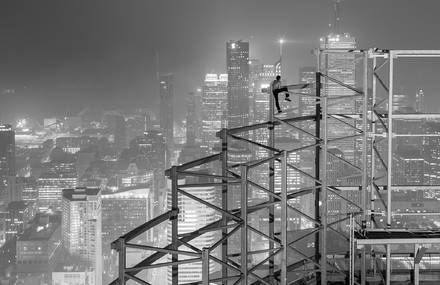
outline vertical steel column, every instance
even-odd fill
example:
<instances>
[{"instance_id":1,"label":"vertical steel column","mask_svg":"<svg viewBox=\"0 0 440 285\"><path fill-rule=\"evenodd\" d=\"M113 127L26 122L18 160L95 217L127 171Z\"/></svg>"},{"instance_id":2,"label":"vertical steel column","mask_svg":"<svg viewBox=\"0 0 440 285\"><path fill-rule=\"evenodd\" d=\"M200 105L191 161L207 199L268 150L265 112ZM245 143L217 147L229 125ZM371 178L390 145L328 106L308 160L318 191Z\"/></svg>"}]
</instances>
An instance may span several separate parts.
<instances>
[{"instance_id":1,"label":"vertical steel column","mask_svg":"<svg viewBox=\"0 0 440 285\"><path fill-rule=\"evenodd\" d=\"M175 211L175 213L178 213L178 181L177 166L172 166L171 171L171 178L172 182L171 189L171 210ZM172 249L177 251L178 247L178 214L175 214L171 219L171 225ZM178 265L172 265L172 285L178 285ZM178 262L178 254L172 253L172 262Z\"/></svg>"},{"instance_id":2,"label":"vertical steel column","mask_svg":"<svg viewBox=\"0 0 440 285\"><path fill-rule=\"evenodd\" d=\"M414 277L413 284L415 285L419 285L420 280L419 271L420 263L416 260L418 252L419 246L420 245L416 244L414 246Z\"/></svg>"},{"instance_id":3,"label":"vertical steel column","mask_svg":"<svg viewBox=\"0 0 440 285\"><path fill-rule=\"evenodd\" d=\"M322 203L321 208L322 217L321 221L322 225L321 248L321 285L327 285L327 228L327 213L327 176L328 144L328 120L327 116L328 108L328 103L327 99L328 93L326 92L321 98L323 105L322 111L323 129L323 148L322 171L323 175L321 180L322 184L321 189L321 199Z\"/></svg>"},{"instance_id":4,"label":"vertical steel column","mask_svg":"<svg viewBox=\"0 0 440 285\"><path fill-rule=\"evenodd\" d=\"M275 135L274 112L274 97L272 93L272 89L270 87L269 95L270 99L269 100L269 119L270 125L268 129L269 131L269 146L274 149L275 145ZM275 213L273 204L269 208L269 225L268 234L271 239L269 242L269 249L274 249L274 244L272 240L275 238L274 221L274 217ZM275 192L275 182L274 178L275 172L275 162L273 159L269 161L269 191ZM269 269L270 283L274 283L274 257L269 258ZM273 203L275 201L273 196L269 194L269 203ZM274 154L273 150L269 150L269 157L273 157Z\"/></svg>"},{"instance_id":5,"label":"vertical steel column","mask_svg":"<svg viewBox=\"0 0 440 285\"><path fill-rule=\"evenodd\" d=\"M386 244L386 285L390 285L391 283L391 246L390 244Z\"/></svg>"},{"instance_id":6,"label":"vertical steel column","mask_svg":"<svg viewBox=\"0 0 440 285\"><path fill-rule=\"evenodd\" d=\"M202 253L202 285L209 285L209 248L203 248Z\"/></svg>"},{"instance_id":7,"label":"vertical steel column","mask_svg":"<svg viewBox=\"0 0 440 285\"><path fill-rule=\"evenodd\" d=\"M281 244L282 248L281 261L281 276L280 285L287 285L287 246L288 248L287 239L287 226L288 228L287 219L287 174L287 162L288 156L287 151L283 151L281 159L281 202Z\"/></svg>"},{"instance_id":8,"label":"vertical steel column","mask_svg":"<svg viewBox=\"0 0 440 285\"><path fill-rule=\"evenodd\" d=\"M356 257L354 243L354 223L352 214L350 214L349 233L349 279L349 283L350 285L354 285L354 283L355 257Z\"/></svg>"},{"instance_id":9,"label":"vertical steel column","mask_svg":"<svg viewBox=\"0 0 440 285\"><path fill-rule=\"evenodd\" d=\"M241 216L242 220L241 235L241 259L242 281L242 285L248 285L248 229L247 231L248 223L247 209L248 207L248 167L245 165L241 165L241 207Z\"/></svg>"},{"instance_id":10,"label":"vertical steel column","mask_svg":"<svg viewBox=\"0 0 440 285\"><path fill-rule=\"evenodd\" d=\"M126 251L125 240L121 238L119 238L118 252L119 258L119 285L124 285L126 284L125 279L126 259Z\"/></svg>"},{"instance_id":11,"label":"vertical steel column","mask_svg":"<svg viewBox=\"0 0 440 285\"><path fill-rule=\"evenodd\" d=\"M363 132L362 151L362 190L362 223L361 221L362 230L366 230L367 220L367 208L368 174L368 170L367 166L368 162L368 152L367 148L368 138L368 124L367 126L368 118L368 77L368 51L365 51L362 53L364 58L363 61L364 76L363 77L363 90L362 115L362 128ZM366 250L364 245L361 250L361 285L365 285L366 277Z\"/></svg>"},{"instance_id":12,"label":"vertical steel column","mask_svg":"<svg viewBox=\"0 0 440 285\"><path fill-rule=\"evenodd\" d=\"M315 150L315 178L318 182L320 179L320 153L321 149L320 140L316 139L315 142L316 145ZM318 98L315 109L315 134L316 138L320 138L321 132L320 133L321 109L320 98ZM322 185L315 181L315 186L317 187L314 192L315 198L315 206L314 204L315 212L315 220L319 222L321 220L319 203L320 199L320 190ZM318 230L315 236L315 262L319 263L320 257L320 233ZM317 97L321 97L321 76L320 72L316 72L315 77L315 93ZM319 271L317 271L316 282L316 284L320 284L321 276ZM319 228L319 224L314 226ZM318 52L318 58L320 55L318 50ZM318 67L319 65L319 59L318 61ZM317 270L320 268L316 267Z\"/></svg>"},{"instance_id":13,"label":"vertical steel column","mask_svg":"<svg viewBox=\"0 0 440 285\"><path fill-rule=\"evenodd\" d=\"M371 132L373 136L372 135L371 149L370 147L371 155L371 165L370 178L371 176L370 185L370 212L371 210L370 219L370 228L373 229L374 227L374 223L373 221L374 217L375 203L374 205L375 200L375 196L374 192L375 182L374 180L376 176L376 154L374 150L374 147L376 143L376 116L374 112L376 105L376 96L377 80L375 74L376 69L377 65L377 59L373 54L373 64L372 71L373 69L372 80L372 94L371 117L372 123L371 121L372 128Z\"/></svg>"},{"instance_id":14,"label":"vertical steel column","mask_svg":"<svg viewBox=\"0 0 440 285\"><path fill-rule=\"evenodd\" d=\"M390 50L389 59L390 62L389 67L389 83L388 106L388 137L387 135L388 143L388 154L387 175L387 228L391 228L392 198L392 178L393 150L392 146L393 128L393 80L394 52Z\"/></svg>"},{"instance_id":15,"label":"vertical steel column","mask_svg":"<svg viewBox=\"0 0 440 285\"><path fill-rule=\"evenodd\" d=\"M387 178L387 228L391 228L392 199L392 178L393 150L392 146L393 126L393 84L394 52L390 50L389 57L389 82L388 105L388 137L387 135L388 143L388 147ZM391 246L388 244L386 248L386 253L387 259L386 261L387 267L386 269L387 285L389 285L391 281Z\"/></svg>"},{"instance_id":16,"label":"vertical steel column","mask_svg":"<svg viewBox=\"0 0 440 285\"><path fill-rule=\"evenodd\" d=\"M228 136L227 129L225 128L221 130L222 150L221 156L222 170L222 176L227 178L228 174ZM224 178L222 181L222 194L221 196L222 210L228 211L228 180ZM227 263L228 245L228 239L225 239L222 243L222 248L221 253L223 264ZM227 217L223 212L222 217L222 226L224 227L222 230L222 238L228 234L228 229L226 228L227 222ZM227 266L222 265L222 278L226 278L228 274ZM227 280L223 280L221 285L227 285Z\"/></svg>"}]
</instances>

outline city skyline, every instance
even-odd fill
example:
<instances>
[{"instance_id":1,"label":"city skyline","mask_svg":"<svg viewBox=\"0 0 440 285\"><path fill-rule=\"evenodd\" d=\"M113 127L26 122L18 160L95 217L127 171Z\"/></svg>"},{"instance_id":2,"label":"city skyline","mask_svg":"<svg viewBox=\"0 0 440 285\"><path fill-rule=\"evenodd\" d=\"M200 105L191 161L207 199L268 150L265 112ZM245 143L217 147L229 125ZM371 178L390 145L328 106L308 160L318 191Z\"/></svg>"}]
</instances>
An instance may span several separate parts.
<instances>
[{"instance_id":1,"label":"city skyline","mask_svg":"<svg viewBox=\"0 0 440 285\"><path fill-rule=\"evenodd\" d=\"M143 284L217 283L228 284L295 284L315 281L316 285L357 284L387 284L400 279L418 285L420 277L440 281L440 262L440 100L437 83L440 72L440 42L432 26L440 26L434 11L440 4L424 0L425 6L407 0L381 1L343 0L209 1L203 0L126 1L56 3L51 0L28 4L8 1L0 4L0 69L0 198L0 285L69 285L123 285L129 278ZM282 75L283 92L277 97L275 76ZM3 12L2 7L14 12L12 17ZM391 248L397 239L399 246Z\"/></svg>"},{"instance_id":2,"label":"city skyline","mask_svg":"<svg viewBox=\"0 0 440 285\"><path fill-rule=\"evenodd\" d=\"M105 98L107 109L117 105L125 108L137 105L151 107L159 104L156 85L157 73L175 73L175 89L182 95L192 91L201 85L200 81L205 73L225 73L222 44L230 39L251 41L250 55L266 62L274 62L278 56L278 40L285 37L284 52L285 57L284 72L289 81L297 81L297 71L300 67L312 65L315 61L309 52L317 46L319 38L329 33L333 15L331 1L277 1L269 3L262 2L210 1L188 1L184 4L177 1L120 2L116 1L96 1L96 5L82 5L81 2L56 5L54 1L48 0L35 4L18 1L2 1L0 8L2 15L0 34L6 43L0 47L1 54L0 85L3 98L7 98L10 103L7 108L0 109L0 120L31 114L43 117L51 111L59 115L73 115L87 106L102 106L101 98ZM435 1L426 0L416 3L405 0L394 6L393 2L352 0L342 2L340 30L351 34L359 39L358 47L425 49L435 48L439 43L437 37L425 37L425 33L435 34L436 15L432 13L440 5ZM425 87L426 99L433 112L438 110L433 77L428 79L432 82ZM282 8L272 22L262 20L272 5ZM421 86L412 88L412 84L402 85L408 93L415 93ZM182 119L185 113L184 108L177 108L175 117ZM184 106L184 96L176 96L176 106ZM422 63L429 75L434 66ZM420 85L423 79L415 77L415 85ZM160 21L159 15L164 15L168 21ZM227 21L223 21L223 14L227 15ZM196 13L201 9L208 13ZM374 13L376 21L370 21ZM210 11L221 11L208 15ZM29 33L36 38L26 37Z\"/></svg>"}]
</instances>

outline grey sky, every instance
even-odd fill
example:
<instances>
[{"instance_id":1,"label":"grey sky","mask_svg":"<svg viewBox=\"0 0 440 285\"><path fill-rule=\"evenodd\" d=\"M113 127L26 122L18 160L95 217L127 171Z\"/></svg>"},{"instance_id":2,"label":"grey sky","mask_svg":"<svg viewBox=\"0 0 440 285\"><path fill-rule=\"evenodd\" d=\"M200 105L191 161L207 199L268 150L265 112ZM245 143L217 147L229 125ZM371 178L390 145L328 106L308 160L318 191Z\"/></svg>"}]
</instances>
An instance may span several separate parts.
<instances>
[{"instance_id":1,"label":"grey sky","mask_svg":"<svg viewBox=\"0 0 440 285\"><path fill-rule=\"evenodd\" d=\"M81 0L77 1L57 0L28 1L24 0L2 0L0 4L0 90L12 88L17 90L15 94L2 94L3 100L0 109L0 118L9 117L11 113L18 115L28 112L39 113L52 111L76 113L89 103L111 107L148 106L158 102L154 83L156 64L155 53L159 52L160 72L175 72L177 102L182 103L186 94L199 86L205 72L224 72L225 62L225 42L230 39L243 39L251 41L251 56L270 63L275 61L278 55L277 39L282 36L291 42L284 46L284 66L288 79L296 80L299 67L314 64L314 59L309 51L317 46L319 37L327 33L333 7L330 0L146 0ZM440 22L438 15L440 4L439 0L344 0L341 11L342 20L341 31L350 33L356 37L360 48L375 47L394 49L440 49L440 39L437 35ZM405 88L411 93L414 85L424 85L430 101L440 106L440 102L433 100L437 87L433 85L438 79L437 67L429 65L428 83L423 82L424 75L415 75L419 82L413 84L404 79ZM181 118L184 109L178 109L178 114Z\"/></svg>"}]
</instances>

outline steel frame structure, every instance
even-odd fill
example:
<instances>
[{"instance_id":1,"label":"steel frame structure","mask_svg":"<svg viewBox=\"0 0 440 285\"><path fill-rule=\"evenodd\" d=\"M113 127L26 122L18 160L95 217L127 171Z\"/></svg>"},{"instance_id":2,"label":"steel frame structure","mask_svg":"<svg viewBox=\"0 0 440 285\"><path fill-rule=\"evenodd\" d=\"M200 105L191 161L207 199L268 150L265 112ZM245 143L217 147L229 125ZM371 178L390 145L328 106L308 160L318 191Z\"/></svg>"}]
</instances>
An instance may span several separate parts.
<instances>
[{"instance_id":1,"label":"steel frame structure","mask_svg":"<svg viewBox=\"0 0 440 285\"><path fill-rule=\"evenodd\" d=\"M317 51L317 69L313 95L300 90L310 88L310 84L289 85L290 94L309 97L315 106L315 113L311 115L286 117L274 115L274 103L271 94L268 122L231 129L223 129L216 134L221 139L221 152L178 166L174 166L164 172L171 181L171 210L140 226L112 243L112 249L119 251L119 276L112 284L125 284L128 279L146 285L151 284L136 275L144 270L159 267L171 267L172 284L177 285L179 281L179 264L199 262L202 270L201 281L186 284L295 284L296 280L314 278L317 284L326 285L335 278L342 278L352 284L366 284L368 246L357 233L364 233L375 228L375 216L381 213L374 212L377 197L385 207L388 229L391 224L391 214L392 168L392 156L393 118L404 116L393 114L392 104L388 104L388 112L381 112L379 107L387 100L378 101L376 89L380 86L388 92L388 102L393 102L393 60L398 57L440 56L440 51L347 50L325 49ZM181 194L219 213L219 219L189 233L179 233L179 198ZM362 89L347 84L326 74L325 64L327 57L338 55L351 54L362 67ZM163 248L134 244L129 241L164 221L170 223L171 243ZM358 185L341 186L330 184L328 165L330 157L354 170L361 179ZM232 140L264 149L269 153L266 158L241 162L234 164L230 163L230 147ZM312 144L286 149L278 149L275 128L285 126L308 137ZM329 146L343 140L358 140L360 144L360 165L329 152ZM311 150L314 154L314 171L310 173L289 162L289 157L304 150ZM190 193L191 187L216 187L219 193L220 205L214 205ZM138 264L127 268L126 263L126 249L131 247L154 252ZM305 231L299 230L297 237L291 238L288 222L293 213L314 225ZM362 107L350 113L331 113L328 108L341 100L356 100ZM219 232L220 238L208 248L199 248L190 242L196 238L211 231ZM266 166L268 180L267 187L252 181L250 174L255 168ZM350 206L351 210L342 213L330 218L328 204L335 199ZM312 185L296 188L288 184L289 171L293 171L305 179L312 181ZM268 144L252 141L246 134L260 129L268 129ZM312 197L314 208L312 214L290 202L301 197ZM329 121L352 130L343 136L336 138L329 136ZM345 249L339 252L331 251L329 247L330 232L346 243ZM260 211L268 222L264 229L252 226L249 216ZM232 209L228 203L232 187L240 187L240 207ZM268 241L264 249L252 250L249 241L251 233ZM377 243L387 244L386 262L387 266L386 283L390 282L391 243L384 239ZM350 95L333 96L327 91L330 83L350 91ZM390 62L390 79L388 87L376 72ZM266 194L267 200L257 203L251 203L249 193L255 189ZM193 170L211 163L219 163L222 171L209 173ZM377 146L379 140L387 138L388 146L387 159L383 159ZM208 182L178 184L184 177L205 177ZM231 252L230 238L240 235L240 252ZM312 254L297 245L311 237L314 241ZM217 277L210 276L210 260L222 267ZM387 183L383 185L379 183L379 166L386 170ZM337 258L348 262L348 255L350 261L349 270L341 269L336 263ZM360 255L360 275L355 277L357 256ZM360 198L354 201L343 193L355 192ZM314 131L296 124L306 122ZM281 181L281 187L277 191L275 180ZM384 188L388 194L386 200L381 196ZM166 262L157 262L167 256L171 259ZM379 132L379 123L385 132ZM344 227L350 221L350 230ZM250 263L251 256L258 260ZM412 114L407 116L417 117L421 115ZM378 64L379 57L385 61ZM372 94L368 92L372 83ZM220 255L215 255L219 247Z\"/></svg>"},{"instance_id":2,"label":"steel frame structure","mask_svg":"<svg viewBox=\"0 0 440 285\"><path fill-rule=\"evenodd\" d=\"M423 191L434 186L423 185L413 186L397 185L393 180L393 161L394 155L393 142L396 137L406 137L415 136L419 137L438 136L438 134L399 134L394 131L393 124L395 120L434 119L440 119L440 114L407 114L395 113L393 109L394 91L394 85L396 70L395 64L398 58L430 58L435 57L440 58L440 50L388 50L370 49L367 56L372 60L372 104L369 112L371 121L371 137L370 152L371 156L370 181L368 195L370 195L370 206L364 210L370 213L369 227L360 231L357 237L352 236L351 256L350 260L352 265L351 272L350 284L359 284L355 281L354 274L355 270L354 266L357 255L355 249L361 249L363 253L362 257L360 285L366 284L366 269L365 254L366 250L371 253L373 245L385 245L385 255L386 271L385 276L381 276L382 282L387 285L391 284L392 270L391 266L392 254L391 246L397 244L410 244L414 246L413 261L413 284L419 285L419 264L426 249L421 244L440 244L438 236L431 238L416 236L417 232L423 235L424 231L412 230L414 237L398 238L390 238L389 234L396 233L396 229L392 229L393 214L392 197L392 192L410 188ZM378 225L376 218L381 216L386 217L386 225L382 226ZM386 139L386 152L380 150L379 143ZM380 70L385 70L388 66L387 80L379 74ZM380 212L376 211L376 201L378 201L385 210ZM380 90L385 91L385 98L379 98ZM368 237L370 233L376 233L376 238ZM386 177L385 183L380 181ZM384 198L382 194L386 194L386 201ZM435 234L431 230L429 234ZM399 229L396 234L399 235Z\"/></svg>"}]
</instances>

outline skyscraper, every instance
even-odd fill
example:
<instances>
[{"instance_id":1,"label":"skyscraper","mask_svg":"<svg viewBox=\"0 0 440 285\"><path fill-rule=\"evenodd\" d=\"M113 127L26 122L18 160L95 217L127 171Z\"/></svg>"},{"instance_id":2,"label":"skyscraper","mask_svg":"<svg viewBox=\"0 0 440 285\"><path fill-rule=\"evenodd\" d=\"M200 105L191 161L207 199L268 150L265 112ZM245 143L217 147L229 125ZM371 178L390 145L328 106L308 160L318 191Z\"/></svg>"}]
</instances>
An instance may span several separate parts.
<instances>
[{"instance_id":1,"label":"skyscraper","mask_svg":"<svg viewBox=\"0 0 440 285\"><path fill-rule=\"evenodd\" d=\"M76 188L74 189L63 189L62 233L63 244L67 251L71 254L77 255L89 263L94 268L96 276L96 285L102 285L102 248L101 242L102 238L101 229L101 192L99 188Z\"/></svg>"},{"instance_id":2,"label":"skyscraper","mask_svg":"<svg viewBox=\"0 0 440 285\"><path fill-rule=\"evenodd\" d=\"M227 42L226 47L226 63L228 78L228 127L231 128L248 125L249 121L249 93L248 95L249 87L249 42L241 41L242 40L234 41L232 40Z\"/></svg>"},{"instance_id":3,"label":"skyscraper","mask_svg":"<svg viewBox=\"0 0 440 285\"><path fill-rule=\"evenodd\" d=\"M163 131L165 135L166 140L166 144L171 147L173 144L174 119L174 110L173 106L174 94L173 78L173 74L164 74L159 77L159 81L160 87L159 85L160 92L159 90L160 100L160 114L159 118L160 122L160 126Z\"/></svg>"},{"instance_id":4,"label":"skyscraper","mask_svg":"<svg viewBox=\"0 0 440 285\"><path fill-rule=\"evenodd\" d=\"M356 82L355 61L355 53L330 53L321 56L321 64L320 68L322 72L330 77L340 81L345 84L354 87ZM355 38L348 34L338 34L332 33L327 36L320 39L320 49L356 49L356 44ZM354 95L354 91L325 78L323 91L325 95L329 97ZM338 100L337 104L331 105L327 108L330 114L347 114L354 113L356 105L352 98ZM334 121L329 121L328 126L329 139L345 136L350 132L349 127ZM353 140L346 139L334 144L334 146L338 148L343 152L345 159L350 161L354 161L354 144Z\"/></svg>"},{"instance_id":5,"label":"skyscraper","mask_svg":"<svg viewBox=\"0 0 440 285\"><path fill-rule=\"evenodd\" d=\"M216 132L227 126L227 122L228 84L228 74L206 74L202 91L201 107L202 129L201 133L202 139L202 148L209 154L213 153L213 147L220 141L216 136Z\"/></svg>"},{"instance_id":6,"label":"skyscraper","mask_svg":"<svg viewBox=\"0 0 440 285\"><path fill-rule=\"evenodd\" d=\"M16 173L15 172L15 133L11 125L0 125L0 206L3 204L5 207L9 201L8 185L11 181L10 177L14 177Z\"/></svg>"}]
</instances>

